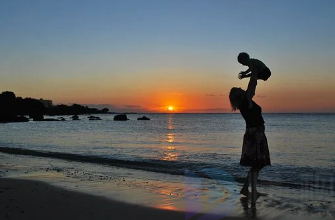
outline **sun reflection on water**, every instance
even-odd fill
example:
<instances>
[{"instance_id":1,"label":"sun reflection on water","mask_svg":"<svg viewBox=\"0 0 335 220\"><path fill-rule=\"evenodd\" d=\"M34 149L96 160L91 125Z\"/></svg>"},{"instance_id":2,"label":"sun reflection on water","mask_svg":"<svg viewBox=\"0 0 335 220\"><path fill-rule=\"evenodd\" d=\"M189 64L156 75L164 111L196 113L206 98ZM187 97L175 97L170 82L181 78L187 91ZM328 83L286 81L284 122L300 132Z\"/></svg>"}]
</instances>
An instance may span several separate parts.
<instances>
[{"instance_id":1,"label":"sun reflection on water","mask_svg":"<svg viewBox=\"0 0 335 220\"><path fill-rule=\"evenodd\" d=\"M173 143L175 138L175 134L173 133L168 133L167 135L166 133L167 141L167 142L172 143Z\"/></svg>"},{"instance_id":2,"label":"sun reflection on water","mask_svg":"<svg viewBox=\"0 0 335 220\"><path fill-rule=\"evenodd\" d=\"M164 158L163 156L162 160L169 161L177 161L178 159L179 153L176 153L164 152Z\"/></svg>"},{"instance_id":3,"label":"sun reflection on water","mask_svg":"<svg viewBox=\"0 0 335 220\"><path fill-rule=\"evenodd\" d=\"M177 151L177 150L175 146L170 146L175 144L175 134L174 132L170 132L174 130L173 117L174 116L170 115L167 122L168 132L165 136L166 136L165 143L166 141L169 145L164 147L163 151L163 155L161 159L161 160L170 161L177 161L178 159L179 153L175 151Z\"/></svg>"}]
</instances>

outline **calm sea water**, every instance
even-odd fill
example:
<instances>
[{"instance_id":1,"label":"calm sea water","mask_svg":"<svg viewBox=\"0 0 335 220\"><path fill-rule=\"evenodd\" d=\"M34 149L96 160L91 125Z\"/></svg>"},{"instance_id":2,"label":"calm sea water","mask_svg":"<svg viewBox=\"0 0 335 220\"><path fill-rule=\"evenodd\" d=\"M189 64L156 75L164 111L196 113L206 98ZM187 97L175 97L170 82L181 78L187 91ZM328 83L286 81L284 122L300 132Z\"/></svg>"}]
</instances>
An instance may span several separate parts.
<instances>
[{"instance_id":1,"label":"calm sea water","mask_svg":"<svg viewBox=\"0 0 335 220\"><path fill-rule=\"evenodd\" d=\"M58 158L63 156L50 152L59 152L78 155L83 157L72 159L86 162L94 158L93 162L102 163L170 174L183 175L186 168L192 170L211 167L223 170L231 174L238 181L246 175L247 168L239 166L245 123L240 114L145 114L151 121L139 121L135 120L142 115L129 114L130 121L113 121L114 115L98 115L103 119L99 121L89 121L87 116L82 116L80 121L72 121L68 116L67 121L49 122L37 122L0 124L0 147L20 148L33 150L39 152L43 151L48 156ZM262 170L261 180L266 183L291 187L298 186L302 183L308 183L316 188L321 186L318 182L322 181L323 186L335 192L335 114L264 114L266 130L271 158L272 166L267 167Z\"/></svg>"}]
</instances>

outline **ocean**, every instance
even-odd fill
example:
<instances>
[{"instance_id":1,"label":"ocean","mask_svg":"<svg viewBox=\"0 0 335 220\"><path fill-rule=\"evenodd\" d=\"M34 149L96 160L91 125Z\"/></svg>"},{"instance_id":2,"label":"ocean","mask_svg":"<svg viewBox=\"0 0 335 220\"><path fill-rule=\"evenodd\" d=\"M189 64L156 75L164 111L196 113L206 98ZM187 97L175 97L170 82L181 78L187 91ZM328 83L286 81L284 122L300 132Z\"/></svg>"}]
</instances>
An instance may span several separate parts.
<instances>
[{"instance_id":1,"label":"ocean","mask_svg":"<svg viewBox=\"0 0 335 220\"><path fill-rule=\"evenodd\" d=\"M239 163L245 126L245 122L240 114L227 113L229 114L144 114L152 120L146 121L135 120L143 114L127 114L129 121L113 121L114 114L97 115L103 120L90 121L87 115L81 115L79 121L72 121L68 115L65 121L53 121L0 124L0 160L7 152L20 154L30 158L28 164L38 166L38 161L57 160L77 163L76 168L83 170L91 165L95 167L95 172L102 171L102 167L115 167L139 171L141 176L145 173L157 179L169 177L180 182L184 181L185 171L191 171L204 178L219 180L225 177L221 173L228 173L241 186L249 168L240 166ZM304 190L322 196L322 201L331 204L334 209L335 196L335 114L269 114L262 114L265 121L265 131L268 141L271 159L271 166L266 167L260 172L259 184L274 193L279 188L290 194L296 194L297 190ZM201 175L204 171L207 175ZM60 162L57 167L62 166ZM302 197L301 201L307 199Z\"/></svg>"}]
</instances>

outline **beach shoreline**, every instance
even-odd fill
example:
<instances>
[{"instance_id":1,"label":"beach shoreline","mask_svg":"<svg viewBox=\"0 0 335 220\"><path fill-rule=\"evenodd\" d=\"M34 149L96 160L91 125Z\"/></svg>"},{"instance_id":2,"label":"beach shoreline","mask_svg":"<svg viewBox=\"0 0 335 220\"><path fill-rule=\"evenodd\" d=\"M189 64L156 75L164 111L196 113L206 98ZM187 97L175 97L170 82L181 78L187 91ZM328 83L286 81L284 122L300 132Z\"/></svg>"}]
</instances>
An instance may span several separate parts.
<instances>
[{"instance_id":1,"label":"beach shoreline","mask_svg":"<svg viewBox=\"0 0 335 220\"><path fill-rule=\"evenodd\" d=\"M127 219L168 220L172 219L177 220L181 220L185 219L185 212L173 210L166 210L127 203L106 198L102 196L98 196L70 190L55 186L42 181L14 178L2 178L0 180L0 219L11 219L15 220L24 219L35 219L33 220L46 219L52 220L61 219L68 220L77 219L85 220L98 219ZM206 219L222 219L220 216L204 213L198 213L194 219L206 214ZM232 217L228 216L223 219L229 220L248 219L247 217Z\"/></svg>"},{"instance_id":2,"label":"beach shoreline","mask_svg":"<svg viewBox=\"0 0 335 220\"><path fill-rule=\"evenodd\" d=\"M184 219L184 213L175 211L167 211L120 202L97 196L71 191L57 187L38 181L17 179L5 178L0 178L0 219L75 219L134 219L138 218L153 219Z\"/></svg>"},{"instance_id":3,"label":"beach shoreline","mask_svg":"<svg viewBox=\"0 0 335 220\"><path fill-rule=\"evenodd\" d=\"M185 212L172 210L165 210L127 203L89 194L69 190L51 185L45 182L33 180L10 178L2 178L0 180L0 219L10 219L14 220L27 219L33 219L37 220L47 219L51 220L62 219L66 220L79 219L83 220L94 219L131 219L166 220L170 219L179 220L185 219ZM211 216L207 214L205 219L220 219L233 220L256 219L264 219L264 218L241 216L229 216L222 218L219 216ZM292 219L292 216L274 216L270 219ZM294 219L299 219L299 216L294 216ZM300 219L310 219L304 216ZM196 215L200 218L201 214ZM194 220L199 218L190 218ZM314 217L312 219L318 219Z\"/></svg>"},{"instance_id":4,"label":"beach shoreline","mask_svg":"<svg viewBox=\"0 0 335 220\"><path fill-rule=\"evenodd\" d=\"M249 200L242 196L237 197L236 206L232 213L227 216L223 215L217 217L218 212L214 212L203 209L196 208L197 214L191 218L184 213L190 207L185 207L186 193L185 178L174 176L149 172L140 172L136 170L122 169L108 166L104 167L88 164L78 169L78 163L58 160L45 160L41 158L24 156L0 154L2 163L0 167L0 219L71 219L75 218L88 219L143 219L198 219L202 210L207 218L211 215L216 216L214 219L294 219L330 219L331 214L323 215L321 211L313 215L313 210L307 210L293 199L294 195L289 196L279 188L263 188L263 192L269 192L269 196L258 199L255 210L251 209ZM196 201L203 206L212 205L211 201L214 197L213 192L207 191L212 183L208 182L204 190L196 197L192 194L192 202ZM321 207L320 201L310 201L313 205L314 211ZM332 212L333 203L322 202L329 208L323 209ZM294 190L297 195L304 191ZM95 171L100 168L100 173ZM109 172L107 176L105 169Z\"/></svg>"}]
</instances>

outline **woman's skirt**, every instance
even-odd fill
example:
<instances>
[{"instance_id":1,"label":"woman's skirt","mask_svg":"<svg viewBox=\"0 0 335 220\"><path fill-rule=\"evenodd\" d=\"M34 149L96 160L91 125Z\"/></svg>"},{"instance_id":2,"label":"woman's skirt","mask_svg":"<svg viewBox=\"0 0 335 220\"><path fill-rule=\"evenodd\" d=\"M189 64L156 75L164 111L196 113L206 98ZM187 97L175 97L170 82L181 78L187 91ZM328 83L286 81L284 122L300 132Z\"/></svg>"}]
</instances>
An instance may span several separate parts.
<instances>
[{"instance_id":1,"label":"woman's skirt","mask_svg":"<svg viewBox=\"0 0 335 220\"><path fill-rule=\"evenodd\" d=\"M253 168L262 168L268 165L271 165L267 139L264 132L265 131L265 127L263 124L262 126L256 127L247 128L245 133L244 136L242 149L242 153L240 161L240 165L245 166L250 166Z\"/></svg>"}]
</instances>

